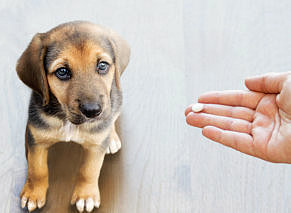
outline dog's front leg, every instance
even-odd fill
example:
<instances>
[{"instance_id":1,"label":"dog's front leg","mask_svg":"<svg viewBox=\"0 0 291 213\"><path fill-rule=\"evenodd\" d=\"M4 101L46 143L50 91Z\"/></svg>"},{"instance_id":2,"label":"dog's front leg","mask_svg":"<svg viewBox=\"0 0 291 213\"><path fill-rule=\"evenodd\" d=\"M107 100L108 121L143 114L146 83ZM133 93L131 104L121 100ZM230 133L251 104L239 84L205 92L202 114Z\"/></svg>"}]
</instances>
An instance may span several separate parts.
<instances>
[{"instance_id":1,"label":"dog's front leg","mask_svg":"<svg viewBox=\"0 0 291 213\"><path fill-rule=\"evenodd\" d=\"M27 179L20 196L21 196L21 205L23 209L27 205L28 211L32 211L37 208L42 208L46 201L46 195L48 187L48 171L47 160L48 148L46 145L38 144L34 144L32 145L28 145L27 148L28 173Z\"/></svg>"},{"instance_id":2,"label":"dog's front leg","mask_svg":"<svg viewBox=\"0 0 291 213\"><path fill-rule=\"evenodd\" d=\"M105 150L100 147L102 146L97 145L93 145L89 147L84 147L84 154L83 159L77 180L73 194L71 202L72 205L76 203L76 206L79 212L83 212L84 208L88 212L92 211L94 207L98 208L100 205L100 194L98 185L98 181L100 172L103 162L105 154Z\"/></svg>"}]
</instances>

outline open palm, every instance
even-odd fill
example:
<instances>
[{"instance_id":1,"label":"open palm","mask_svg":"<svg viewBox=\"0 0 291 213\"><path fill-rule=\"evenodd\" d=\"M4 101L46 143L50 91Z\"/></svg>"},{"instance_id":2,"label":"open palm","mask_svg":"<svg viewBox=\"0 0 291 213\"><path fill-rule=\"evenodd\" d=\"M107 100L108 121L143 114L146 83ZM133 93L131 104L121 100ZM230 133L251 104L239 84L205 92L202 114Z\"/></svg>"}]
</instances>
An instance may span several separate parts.
<instances>
[{"instance_id":1,"label":"open palm","mask_svg":"<svg viewBox=\"0 0 291 213\"><path fill-rule=\"evenodd\" d=\"M275 74L251 78L246 80L246 85L251 91L232 91L210 92L200 96L198 102L203 103L204 107L202 112L196 113L191 112L191 107L187 108L185 113L187 123L193 126L203 128L203 135L212 140L223 144L250 155L272 162L291 163L291 84L289 84L288 75L286 74Z\"/></svg>"}]
</instances>

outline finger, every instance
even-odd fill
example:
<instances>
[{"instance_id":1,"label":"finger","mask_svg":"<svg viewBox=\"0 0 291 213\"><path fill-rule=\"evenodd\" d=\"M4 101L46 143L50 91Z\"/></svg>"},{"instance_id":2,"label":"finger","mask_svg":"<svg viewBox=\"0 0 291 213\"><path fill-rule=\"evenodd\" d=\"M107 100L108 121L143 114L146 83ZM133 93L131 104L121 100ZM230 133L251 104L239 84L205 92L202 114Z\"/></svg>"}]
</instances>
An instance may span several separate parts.
<instances>
[{"instance_id":1,"label":"finger","mask_svg":"<svg viewBox=\"0 0 291 213\"><path fill-rule=\"evenodd\" d=\"M285 112L286 114L290 116L291 112L291 104L290 100L291 94L291 76L289 76L284 82L283 86L282 84L282 89L280 93L281 94L277 94L276 101L277 104L279 108Z\"/></svg>"},{"instance_id":2,"label":"finger","mask_svg":"<svg viewBox=\"0 0 291 213\"><path fill-rule=\"evenodd\" d=\"M203 112L209 114L217 115L222 116L229 117L246 120L251 122L252 120L253 122L253 118L255 111L249 108L243 107L235 107L222 105L212 104L203 104L203 110L200 112ZM192 105L191 105L185 110L185 114L186 116L192 111L191 108Z\"/></svg>"},{"instance_id":3,"label":"finger","mask_svg":"<svg viewBox=\"0 0 291 213\"><path fill-rule=\"evenodd\" d=\"M286 72L284 73L270 73L258 76L257 76L246 78L245 83L246 87L249 89L253 91L267 93L280 93L281 90L284 82L291 73L291 72Z\"/></svg>"},{"instance_id":4,"label":"finger","mask_svg":"<svg viewBox=\"0 0 291 213\"><path fill-rule=\"evenodd\" d=\"M202 128L206 126L213 126L226 130L228 130L246 133L250 134L252 126L251 123L245 120L226 117L209 114L203 113L195 113L191 112L186 116L186 121L189 125L197 127Z\"/></svg>"},{"instance_id":5,"label":"finger","mask_svg":"<svg viewBox=\"0 0 291 213\"><path fill-rule=\"evenodd\" d=\"M193 104L189 105L186 109L184 114L185 114L186 117L191 111L192 113L192 108Z\"/></svg>"},{"instance_id":6,"label":"finger","mask_svg":"<svg viewBox=\"0 0 291 213\"><path fill-rule=\"evenodd\" d=\"M263 93L259 93L250 91L234 90L228 90L224 91L216 91L210 92L203 94L198 98L198 102L200 103L219 104L233 106L238 106L247 107L253 109L255 109L257 105L260 100L264 95Z\"/></svg>"},{"instance_id":7,"label":"finger","mask_svg":"<svg viewBox=\"0 0 291 213\"><path fill-rule=\"evenodd\" d=\"M185 112L185 116L187 116L188 113L192 111L193 112L201 112L203 110L204 106L204 104L198 103L194 104L192 104L186 108Z\"/></svg>"},{"instance_id":8,"label":"finger","mask_svg":"<svg viewBox=\"0 0 291 213\"><path fill-rule=\"evenodd\" d=\"M209 139L222 144L249 155L255 156L255 154L253 144L253 138L248 134L230 131L224 130L212 126L208 126L203 128L202 133L205 137L209 138Z\"/></svg>"}]
</instances>

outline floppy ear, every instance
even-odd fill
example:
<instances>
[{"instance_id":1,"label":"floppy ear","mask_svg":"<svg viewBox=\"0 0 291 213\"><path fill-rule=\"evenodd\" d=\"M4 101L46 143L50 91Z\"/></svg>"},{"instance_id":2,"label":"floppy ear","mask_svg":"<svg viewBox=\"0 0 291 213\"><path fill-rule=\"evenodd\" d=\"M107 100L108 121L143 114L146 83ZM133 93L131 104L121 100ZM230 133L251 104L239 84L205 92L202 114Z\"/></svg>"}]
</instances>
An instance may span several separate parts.
<instances>
[{"instance_id":1,"label":"floppy ear","mask_svg":"<svg viewBox=\"0 0 291 213\"><path fill-rule=\"evenodd\" d=\"M115 58L115 77L116 85L119 91L121 89L120 86L120 77L121 75L124 71L128 64L130 56L130 49L128 43L118 35L117 34L112 32L111 37L111 44L114 52Z\"/></svg>"},{"instance_id":2,"label":"floppy ear","mask_svg":"<svg viewBox=\"0 0 291 213\"><path fill-rule=\"evenodd\" d=\"M43 99L43 105L48 104L49 100L49 91L47 79L44 67L44 60L46 48L43 44L42 38L42 34L39 33L35 35L30 43L19 59L16 67L17 73L20 79L29 87L41 95Z\"/></svg>"}]
</instances>

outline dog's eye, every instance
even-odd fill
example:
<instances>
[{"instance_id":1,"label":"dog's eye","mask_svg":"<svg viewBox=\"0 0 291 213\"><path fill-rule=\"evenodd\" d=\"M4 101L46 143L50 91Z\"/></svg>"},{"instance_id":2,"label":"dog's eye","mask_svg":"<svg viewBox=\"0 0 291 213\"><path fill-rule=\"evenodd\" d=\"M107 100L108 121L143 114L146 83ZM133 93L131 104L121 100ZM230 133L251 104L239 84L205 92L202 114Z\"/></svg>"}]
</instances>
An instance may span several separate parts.
<instances>
[{"instance_id":1,"label":"dog's eye","mask_svg":"<svg viewBox=\"0 0 291 213\"><path fill-rule=\"evenodd\" d=\"M108 72L109 64L106 62L102 61L98 63L97 68L97 72L100 74L106 74Z\"/></svg>"},{"instance_id":2,"label":"dog's eye","mask_svg":"<svg viewBox=\"0 0 291 213\"><path fill-rule=\"evenodd\" d=\"M67 68L61 67L63 68L58 68L55 72L56 77L57 77L61 80L66 81L64 80L69 80L71 77L71 73Z\"/></svg>"}]
</instances>

